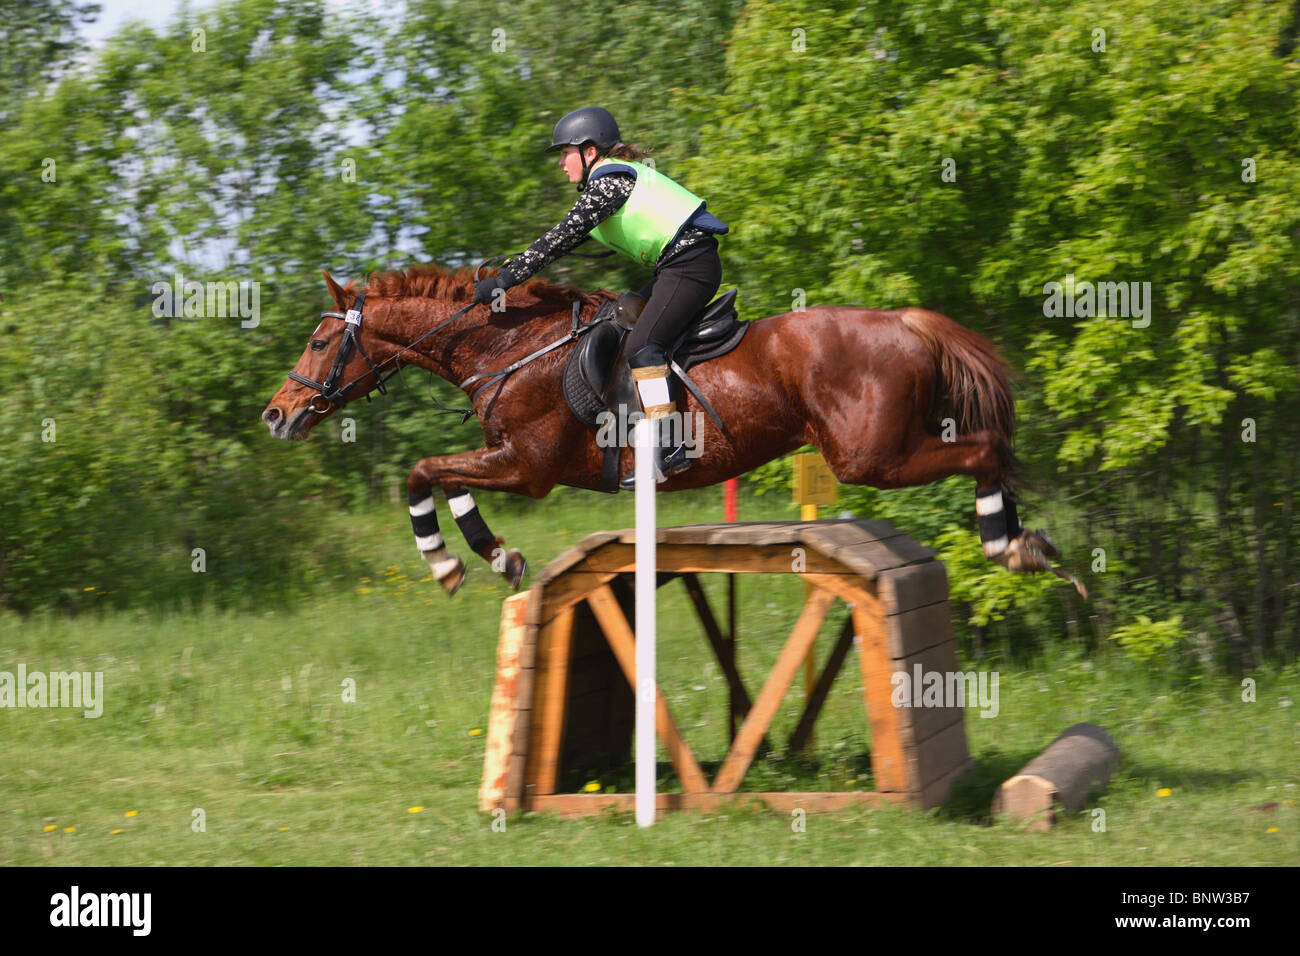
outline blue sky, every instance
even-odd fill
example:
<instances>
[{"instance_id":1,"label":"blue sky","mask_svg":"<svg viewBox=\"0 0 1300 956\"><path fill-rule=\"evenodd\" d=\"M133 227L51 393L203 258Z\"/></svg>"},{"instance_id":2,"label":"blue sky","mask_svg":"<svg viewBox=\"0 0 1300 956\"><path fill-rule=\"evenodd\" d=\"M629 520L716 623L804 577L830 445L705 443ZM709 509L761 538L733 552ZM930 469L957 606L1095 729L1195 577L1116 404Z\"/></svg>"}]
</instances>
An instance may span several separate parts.
<instances>
[{"instance_id":1,"label":"blue sky","mask_svg":"<svg viewBox=\"0 0 1300 956\"><path fill-rule=\"evenodd\" d=\"M180 0L100 0L102 9L96 22L89 25L82 25L80 33L91 41L92 45L98 46L128 20L141 19L154 28L163 25L180 5Z\"/></svg>"}]
</instances>

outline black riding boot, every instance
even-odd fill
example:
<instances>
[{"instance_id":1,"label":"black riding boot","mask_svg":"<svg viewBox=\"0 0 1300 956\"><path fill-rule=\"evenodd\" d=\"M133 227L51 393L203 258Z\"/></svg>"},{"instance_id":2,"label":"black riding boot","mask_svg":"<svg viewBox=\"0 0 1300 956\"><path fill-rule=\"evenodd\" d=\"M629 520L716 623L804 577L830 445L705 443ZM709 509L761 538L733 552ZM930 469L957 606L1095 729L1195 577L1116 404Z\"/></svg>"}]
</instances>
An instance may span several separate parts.
<instances>
[{"instance_id":1,"label":"black riding boot","mask_svg":"<svg viewBox=\"0 0 1300 956\"><path fill-rule=\"evenodd\" d=\"M688 469L691 463L684 443L673 445L672 425L674 417L670 414L650 419L653 445L655 477L657 482L663 482L669 477L680 473ZM635 490L635 466L632 472L620 480L620 487L626 490Z\"/></svg>"}]
</instances>

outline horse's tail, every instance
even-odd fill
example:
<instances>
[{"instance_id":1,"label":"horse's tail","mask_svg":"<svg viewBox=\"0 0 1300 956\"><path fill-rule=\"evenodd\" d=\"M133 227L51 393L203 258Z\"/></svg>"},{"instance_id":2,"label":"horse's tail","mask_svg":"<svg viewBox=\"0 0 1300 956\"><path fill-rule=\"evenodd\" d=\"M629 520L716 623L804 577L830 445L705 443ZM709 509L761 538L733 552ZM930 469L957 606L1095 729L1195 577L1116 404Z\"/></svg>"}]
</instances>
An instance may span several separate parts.
<instances>
[{"instance_id":1,"label":"horse's tail","mask_svg":"<svg viewBox=\"0 0 1300 956\"><path fill-rule=\"evenodd\" d=\"M936 312L915 308L906 308L898 312L899 318L908 329L920 338L935 359L940 375L935 389L940 399L939 406L952 414L959 435L989 429L1001 437L1000 450L1005 480L1009 480L1023 470L1011 449L1015 426L1014 400L1009 382L1008 366L989 341L977 333Z\"/></svg>"}]
</instances>

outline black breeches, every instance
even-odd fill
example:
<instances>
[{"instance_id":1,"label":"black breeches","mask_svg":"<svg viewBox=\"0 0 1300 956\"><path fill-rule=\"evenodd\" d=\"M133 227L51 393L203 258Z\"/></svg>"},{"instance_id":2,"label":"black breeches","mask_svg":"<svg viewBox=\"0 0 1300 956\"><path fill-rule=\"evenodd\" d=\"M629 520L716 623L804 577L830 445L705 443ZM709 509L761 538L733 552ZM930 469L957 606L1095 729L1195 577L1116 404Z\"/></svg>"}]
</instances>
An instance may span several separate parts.
<instances>
[{"instance_id":1,"label":"black breeches","mask_svg":"<svg viewBox=\"0 0 1300 956\"><path fill-rule=\"evenodd\" d=\"M633 368L663 364L663 358L689 323L716 295L721 279L721 265L716 246L678 265L668 264L639 292L648 301L628 337L626 353ZM636 357L647 345L656 347L646 355Z\"/></svg>"}]
</instances>

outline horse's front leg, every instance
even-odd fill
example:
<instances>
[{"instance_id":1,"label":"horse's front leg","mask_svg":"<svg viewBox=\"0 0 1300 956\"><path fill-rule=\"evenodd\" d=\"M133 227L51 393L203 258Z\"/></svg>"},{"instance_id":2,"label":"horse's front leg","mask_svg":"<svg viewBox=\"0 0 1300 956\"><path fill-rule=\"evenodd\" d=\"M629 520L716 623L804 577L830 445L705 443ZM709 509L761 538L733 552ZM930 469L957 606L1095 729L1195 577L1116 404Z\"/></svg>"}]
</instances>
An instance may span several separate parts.
<instances>
[{"instance_id":1,"label":"horse's front leg","mask_svg":"<svg viewBox=\"0 0 1300 956\"><path fill-rule=\"evenodd\" d=\"M518 589L526 570L526 562L518 549L504 550L504 539L492 535L471 496L469 488L496 490L541 497L550 489L526 477L511 447L503 446L461 454L422 459L408 475L408 504L417 546L430 566L433 576L451 596L464 582L466 568L458 555L448 553L438 525L433 492L435 486L444 490L454 519L470 547L503 576L513 589Z\"/></svg>"}]
</instances>

